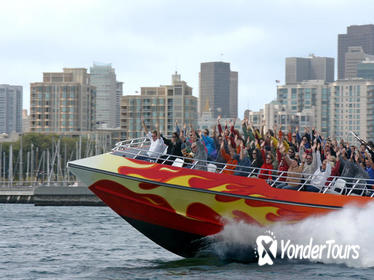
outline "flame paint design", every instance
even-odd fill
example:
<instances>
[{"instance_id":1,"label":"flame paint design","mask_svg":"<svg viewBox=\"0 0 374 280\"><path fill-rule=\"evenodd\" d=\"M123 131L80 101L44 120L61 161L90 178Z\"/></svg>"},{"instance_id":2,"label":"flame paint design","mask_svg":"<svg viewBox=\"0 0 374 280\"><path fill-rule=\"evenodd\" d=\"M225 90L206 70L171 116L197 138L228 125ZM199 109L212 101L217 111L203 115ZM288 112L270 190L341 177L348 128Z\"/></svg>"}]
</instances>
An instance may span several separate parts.
<instances>
[{"instance_id":1,"label":"flame paint design","mask_svg":"<svg viewBox=\"0 0 374 280\"><path fill-rule=\"evenodd\" d=\"M339 205L344 205L345 201L357 200L360 198L343 198L339 201L335 195L324 195L323 199L318 194L275 189L270 187L263 179L241 177L224 174L219 174L152 163L131 159L109 154L105 154L100 157L84 162L87 166L125 175L127 178L92 172L90 176L85 176L87 181L90 180L94 192L105 198L105 202L119 213L123 215L177 229L204 235L213 234L219 231L227 220L236 220L263 226L285 221L291 223L299 221L309 216L324 214L333 210L327 208L310 206L301 204L283 203L283 201L305 201L309 203ZM274 201L250 199L252 198L270 198ZM198 189L215 192L214 193L197 191ZM184 187L183 189L167 185L174 185ZM137 181L133 179L142 179L148 182ZM240 195L244 197L236 197L231 195Z\"/></svg>"}]
</instances>

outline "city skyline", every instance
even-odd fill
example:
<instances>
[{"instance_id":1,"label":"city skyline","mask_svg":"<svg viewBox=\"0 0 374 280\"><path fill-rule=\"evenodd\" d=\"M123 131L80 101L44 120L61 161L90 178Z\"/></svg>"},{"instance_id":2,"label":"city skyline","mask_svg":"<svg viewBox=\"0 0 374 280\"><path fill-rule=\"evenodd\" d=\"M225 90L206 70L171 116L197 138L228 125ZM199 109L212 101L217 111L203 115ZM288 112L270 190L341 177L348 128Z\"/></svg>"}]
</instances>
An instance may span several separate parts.
<instances>
[{"instance_id":1,"label":"city skyline","mask_svg":"<svg viewBox=\"0 0 374 280\"><path fill-rule=\"evenodd\" d=\"M348 1L313 1L268 1L254 5L242 1L202 2L186 2L177 4L169 1L147 2L85 1L56 3L41 1L16 1L4 3L3 15L0 21L4 27L0 32L2 54L1 59L3 67L0 73L0 84L22 85L24 90L24 108L29 109L29 84L37 80L43 72L56 72L65 67L89 67L94 62L112 63L117 72L117 79L124 82L124 94L132 94L144 85L158 85L168 83L167 75L177 70L192 87L194 96L198 96L198 77L200 62L219 61L230 62L241 77L239 81L239 116L242 116L245 109L257 110L274 98L276 90L275 79L284 82L284 61L287 56L304 57L312 53L318 56L337 58L337 35L346 32L347 26L372 23L371 8L374 3L367 1L357 1L354 6ZM167 12L170 8L179 9L178 15L171 18ZM332 11L340 17L331 17ZM158 15L156 20L151 20L154 14Z\"/></svg>"}]
</instances>

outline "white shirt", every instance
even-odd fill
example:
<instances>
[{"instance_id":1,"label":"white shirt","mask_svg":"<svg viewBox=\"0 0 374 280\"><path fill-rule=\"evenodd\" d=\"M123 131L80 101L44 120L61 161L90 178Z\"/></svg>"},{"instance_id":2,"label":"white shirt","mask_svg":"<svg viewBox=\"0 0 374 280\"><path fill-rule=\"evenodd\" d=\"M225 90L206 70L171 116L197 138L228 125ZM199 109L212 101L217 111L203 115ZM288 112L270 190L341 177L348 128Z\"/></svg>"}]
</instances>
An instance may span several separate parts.
<instances>
[{"instance_id":1,"label":"white shirt","mask_svg":"<svg viewBox=\"0 0 374 280\"><path fill-rule=\"evenodd\" d=\"M158 138L154 141L152 137L152 133L150 132L148 132L147 136L150 140L151 144L147 153L149 157L158 157L163 153L165 149L165 145L162 138Z\"/></svg>"},{"instance_id":2,"label":"white shirt","mask_svg":"<svg viewBox=\"0 0 374 280\"><path fill-rule=\"evenodd\" d=\"M331 167L330 163L327 163L326 166L326 170L321 172L320 167L315 171L311 180L311 185L312 185L320 189L325 186L325 184L328 178L330 177L331 173Z\"/></svg>"}]
</instances>

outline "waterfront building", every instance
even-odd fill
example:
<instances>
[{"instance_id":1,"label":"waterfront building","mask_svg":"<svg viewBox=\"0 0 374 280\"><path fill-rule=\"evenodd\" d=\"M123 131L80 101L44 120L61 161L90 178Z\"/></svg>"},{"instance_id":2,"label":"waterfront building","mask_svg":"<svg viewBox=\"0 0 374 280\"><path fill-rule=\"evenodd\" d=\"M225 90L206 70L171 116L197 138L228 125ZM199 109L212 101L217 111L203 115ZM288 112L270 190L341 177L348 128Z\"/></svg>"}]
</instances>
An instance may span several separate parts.
<instances>
[{"instance_id":1,"label":"waterfront building","mask_svg":"<svg viewBox=\"0 0 374 280\"><path fill-rule=\"evenodd\" d=\"M30 115L28 113L27 109L23 109L22 112L22 132L25 133L30 132Z\"/></svg>"},{"instance_id":2,"label":"waterfront building","mask_svg":"<svg viewBox=\"0 0 374 280\"><path fill-rule=\"evenodd\" d=\"M120 126L119 122L120 110L120 96L122 96L122 83L117 81L115 71L111 64L96 64L94 63L93 67L90 67L90 85L96 87L96 120L98 127L109 128L114 128Z\"/></svg>"},{"instance_id":3,"label":"waterfront building","mask_svg":"<svg viewBox=\"0 0 374 280\"><path fill-rule=\"evenodd\" d=\"M327 82L334 82L334 58L326 57L320 57L312 55L309 57L304 58L302 57L287 57L286 60L285 71L286 75L285 79L287 84L293 84L308 80L323 80Z\"/></svg>"},{"instance_id":4,"label":"waterfront building","mask_svg":"<svg viewBox=\"0 0 374 280\"><path fill-rule=\"evenodd\" d=\"M359 47L349 47L348 50L345 55L345 79L350 79L358 77L358 72L357 74L358 68L358 64L359 64L365 60L370 60L374 59L374 56L365 54L361 46L357 46Z\"/></svg>"},{"instance_id":5,"label":"waterfront building","mask_svg":"<svg viewBox=\"0 0 374 280\"><path fill-rule=\"evenodd\" d=\"M298 112L300 116L300 120L305 120L304 116L308 119L311 111L315 118L306 121L308 124L312 124L311 127L314 127L324 135L330 135L329 126L329 122L330 114L328 101L330 94L330 89L329 84L322 80L312 80L290 85L277 86L277 100L281 105L285 105L286 111L296 116Z\"/></svg>"},{"instance_id":6,"label":"waterfront building","mask_svg":"<svg viewBox=\"0 0 374 280\"><path fill-rule=\"evenodd\" d=\"M367 25L357 25L347 26L347 34L338 34L338 79L343 79L347 78L345 74L346 64L346 55L349 47L361 47L364 53L370 55L374 55L374 24L369 24Z\"/></svg>"},{"instance_id":7,"label":"waterfront building","mask_svg":"<svg viewBox=\"0 0 374 280\"><path fill-rule=\"evenodd\" d=\"M344 139L351 141L353 140L351 130L365 139L374 139L374 81L360 78L350 79L339 80L332 83L326 83L323 81L311 81L299 83L300 84L278 86L277 93L277 100L280 104L285 105L285 111L292 114L302 113L303 114L309 114L310 118L309 127L314 127L325 136L331 136ZM300 122L298 127L304 127ZM270 125L273 122L269 121Z\"/></svg>"},{"instance_id":8,"label":"waterfront building","mask_svg":"<svg viewBox=\"0 0 374 280\"><path fill-rule=\"evenodd\" d=\"M20 134L22 131L22 100L23 90L22 86L10 85L4 84L0 84L0 133L10 134L15 132Z\"/></svg>"},{"instance_id":9,"label":"waterfront building","mask_svg":"<svg viewBox=\"0 0 374 280\"><path fill-rule=\"evenodd\" d=\"M32 132L63 132L68 131L72 132L91 131L95 129L96 119L95 121L96 94L96 90L94 86L90 85L87 69L83 68L64 68L62 72L47 72L43 73L43 82L35 82L30 84L30 108L31 122L30 126Z\"/></svg>"},{"instance_id":10,"label":"waterfront building","mask_svg":"<svg viewBox=\"0 0 374 280\"><path fill-rule=\"evenodd\" d=\"M116 128L120 128L120 110L121 98L123 94L123 82L118 82L117 80L116 85L116 103L119 105L115 107L117 111L115 115L116 119L115 120L115 126Z\"/></svg>"},{"instance_id":11,"label":"waterfront building","mask_svg":"<svg viewBox=\"0 0 374 280\"><path fill-rule=\"evenodd\" d=\"M238 72L230 71L230 63L220 62L207 62L201 64L199 76L199 112L200 116L205 112L210 112L213 114L213 118L217 118L220 114L224 118L236 118L238 113Z\"/></svg>"},{"instance_id":12,"label":"waterfront building","mask_svg":"<svg viewBox=\"0 0 374 280\"><path fill-rule=\"evenodd\" d=\"M371 80L374 80L374 60L370 60L366 59L367 60L363 61L357 65L357 77L360 78Z\"/></svg>"},{"instance_id":13,"label":"waterfront building","mask_svg":"<svg viewBox=\"0 0 374 280\"><path fill-rule=\"evenodd\" d=\"M172 85L162 85L158 87L142 87L140 95L126 95L121 97L121 128L124 138L134 138L144 136L141 120L143 118L148 128L153 129L158 125L159 129L163 135L170 135L175 129L175 120L182 127L184 123L188 125L190 124L197 128L197 119L198 111L197 98L192 95L192 89L186 82L181 80L181 76L176 72L172 77Z\"/></svg>"}]
</instances>

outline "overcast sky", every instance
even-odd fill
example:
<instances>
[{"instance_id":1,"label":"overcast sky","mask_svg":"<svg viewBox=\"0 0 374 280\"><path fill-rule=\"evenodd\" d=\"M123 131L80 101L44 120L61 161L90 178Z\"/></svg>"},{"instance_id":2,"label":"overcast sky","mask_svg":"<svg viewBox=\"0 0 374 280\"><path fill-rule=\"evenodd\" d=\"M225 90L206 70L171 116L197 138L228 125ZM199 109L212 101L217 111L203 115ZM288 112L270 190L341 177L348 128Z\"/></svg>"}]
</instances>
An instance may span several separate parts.
<instances>
[{"instance_id":1,"label":"overcast sky","mask_svg":"<svg viewBox=\"0 0 374 280\"><path fill-rule=\"evenodd\" d=\"M161 84L170 84L171 75L176 69L188 84L193 87L193 94L198 97L198 76L201 62L218 61L230 62L232 71L239 71L239 117L242 118L245 109L258 110L276 97L276 79L284 83L285 56L307 56L312 53L319 56L337 57L337 33L345 33L348 25L374 23L374 1L312 0L264 1L221 1L217 0L207 1L161 1L153 0L149 1L71 0L57 1L53 0L11 1L1 2L0 29L0 84L22 85L24 92L23 107L29 109L29 83L42 81L42 72L61 72L63 67L82 67L89 68L94 62L111 63L116 70L117 80L124 82L124 95L133 94L143 86L157 86Z\"/></svg>"}]
</instances>

